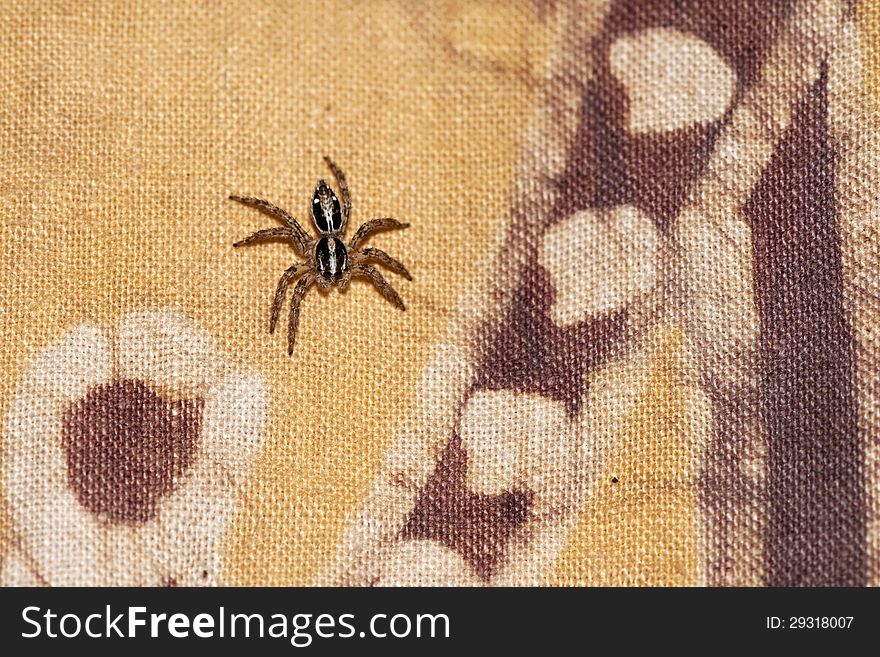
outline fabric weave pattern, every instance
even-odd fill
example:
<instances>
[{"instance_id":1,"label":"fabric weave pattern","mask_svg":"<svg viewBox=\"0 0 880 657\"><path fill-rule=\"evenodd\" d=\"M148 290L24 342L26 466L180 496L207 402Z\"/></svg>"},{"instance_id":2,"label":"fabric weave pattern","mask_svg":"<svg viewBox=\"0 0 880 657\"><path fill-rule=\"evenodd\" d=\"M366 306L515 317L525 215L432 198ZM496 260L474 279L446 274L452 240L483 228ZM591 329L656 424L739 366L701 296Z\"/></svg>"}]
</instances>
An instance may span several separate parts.
<instances>
[{"instance_id":1,"label":"fabric weave pattern","mask_svg":"<svg viewBox=\"0 0 880 657\"><path fill-rule=\"evenodd\" d=\"M0 466L0 579L4 584L459 585L877 585L880 581L880 279L877 6L840 0L686 0L331 2L310 8L293 3L54 4L40 9L14 0L2 4L0 39L0 228L6 256L0 270ZM406 262L415 280L392 279L408 307L401 313L359 280L343 293L309 293L303 302L295 353L267 329L273 286L295 255L282 241L233 251L232 242L265 225L264 218L226 200L230 194L261 195L309 223L308 201L326 154L345 170L353 196L353 224L388 215L412 224L408 230L382 233L381 247Z\"/></svg>"}]
</instances>

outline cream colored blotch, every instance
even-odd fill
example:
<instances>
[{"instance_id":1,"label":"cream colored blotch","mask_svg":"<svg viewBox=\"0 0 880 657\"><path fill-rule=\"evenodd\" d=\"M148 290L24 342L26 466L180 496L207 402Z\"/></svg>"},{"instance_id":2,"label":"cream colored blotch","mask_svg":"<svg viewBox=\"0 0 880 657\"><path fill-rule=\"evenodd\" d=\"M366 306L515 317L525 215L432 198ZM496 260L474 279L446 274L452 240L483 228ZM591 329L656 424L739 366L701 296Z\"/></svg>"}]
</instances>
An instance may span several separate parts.
<instances>
[{"instance_id":1,"label":"cream colored blotch","mask_svg":"<svg viewBox=\"0 0 880 657\"><path fill-rule=\"evenodd\" d=\"M713 47L695 35L667 28L654 28L619 37L610 47L610 65L613 76L625 87L629 101L628 128L632 133L660 132L671 131L699 124L707 124L722 117L731 102L736 89L737 77L732 69Z\"/></svg>"},{"instance_id":2,"label":"cream colored blotch","mask_svg":"<svg viewBox=\"0 0 880 657\"><path fill-rule=\"evenodd\" d=\"M655 227L649 216L632 206L620 206L608 212L588 211L578 212L548 230L541 247L540 262L550 273L556 294L551 313L553 320L563 328L616 310L649 292L655 283L659 240Z\"/></svg>"}]
</instances>

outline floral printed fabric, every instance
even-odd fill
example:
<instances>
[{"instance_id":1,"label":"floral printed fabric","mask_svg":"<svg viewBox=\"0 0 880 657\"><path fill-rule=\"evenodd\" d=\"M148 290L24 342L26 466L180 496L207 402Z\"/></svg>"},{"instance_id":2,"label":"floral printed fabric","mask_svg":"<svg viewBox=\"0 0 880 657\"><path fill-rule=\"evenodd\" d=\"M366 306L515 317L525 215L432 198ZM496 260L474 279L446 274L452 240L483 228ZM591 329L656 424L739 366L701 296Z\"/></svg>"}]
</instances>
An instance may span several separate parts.
<instances>
[{"instance_id":1,"label":"floral printed fabric","mask_svg":"<svg viewBox=\"0 0 880 657\"><path fill-rule=\"evenodd\" d=\"M1 226L6 255L0 271L0 415L0 582L9 585L511 585L863 585L880 583L880 408L877 53L880 16L871 3L819 0L525 2L329 3L314 8L254 1L233 6L100 4L38 9L14 2L0 37ZM266 329L274 285L295 254L280 241L242 254L230 245L264 223L226 200L230 194L253 194L277 201L302 220L326 154L343 167L353 193L353 223L390 215L413 225L381 239L413 272L401 314L361 281L344 292L305 297L294 356Z\"/></svg>"},{"instance_id":2,"label":"floral printed fabric","mask_svg":"<svg viewBox=\"0 0 880 657\"><path fill-rule=\"evenodd\" d=\"M23 585L50 584L176 585L217 584L221 570L220 551L252 457L262 444L266 402L264 385L260 376L236 369L225 356L217 352L209 335L172 313L132 313L116 329L102 330L88 323L71 330L57 345L40 353L24 373L7 419L4 476L15 536L2 573L4 583Z\"/></svg>"}]
</instances>

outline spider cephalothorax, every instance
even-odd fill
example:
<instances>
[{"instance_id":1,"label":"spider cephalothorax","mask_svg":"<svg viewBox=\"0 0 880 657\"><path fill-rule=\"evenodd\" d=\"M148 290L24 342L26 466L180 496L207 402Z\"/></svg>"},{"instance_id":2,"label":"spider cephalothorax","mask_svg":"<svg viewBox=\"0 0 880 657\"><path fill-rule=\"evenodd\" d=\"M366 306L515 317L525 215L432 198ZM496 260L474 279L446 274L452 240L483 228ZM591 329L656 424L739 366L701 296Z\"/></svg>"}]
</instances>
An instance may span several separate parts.
<instances>
[{"instance_id":1,"label":"spider cephalothorax","mask_svg":"<svg viewBox=\"0 0 880 657\"><path fill-rule=\"evenodd\" d=\"M278 284L272 306L269 328L270 333L274 332L287 288L296 277L300 276L292 294L288 330L288 351L292 355L297 329L300 303L308 288L314 283L324 290L334 286L341 290L345 289L353 276L362 276L371 281L385 298L403 310L405 306L399 295L370 262L381 264L409 280L413 280L404 265L381 250L374 248L361 248L361 244L374 232L382 229L405 228L410 225L391 218L374 219L362 225L347 245L340 239L346 229L351 209L351 200L344 173L326 156L325 161L336 179L343 202L324 180L319 180L312 196L311 211L313 222L320 237L313 237L286 211L265 200L249 197L229 196L233 200L255 208L284 222L286 226L260 230L232 245L238 247L262 239L280 237L289 239L298 253L305 261L294 264L284 272Z\"/></svg>"}]
</instances>

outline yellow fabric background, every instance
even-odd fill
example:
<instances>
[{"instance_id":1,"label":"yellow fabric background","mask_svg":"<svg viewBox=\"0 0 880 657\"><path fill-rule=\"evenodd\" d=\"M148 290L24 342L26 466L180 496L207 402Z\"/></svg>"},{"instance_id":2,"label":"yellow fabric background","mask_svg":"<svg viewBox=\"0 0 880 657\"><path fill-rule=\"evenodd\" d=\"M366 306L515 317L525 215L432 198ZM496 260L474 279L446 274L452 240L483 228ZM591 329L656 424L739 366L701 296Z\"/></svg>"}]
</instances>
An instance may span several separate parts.
<instances>
[{"instance_id":1,"label":"yellow fabric background","mask_svg":"<svg viewBox=\"0 0 880 657\"><path fill-rule=\"evenodd\" d=\"M6 416L20 371L31 354L87 318L109 325L130 309L174 307L213 332L224 349L246 361L267 378L271 396L270 440L256 461L224 561L231 584L309 584L334 550L342 529L371 481L397 422L408 413L423 366L459 297L484 275L475 265L509 207L524 129L537 101L528 80L552 49L552 31L539 29L535 4L495 2L333 2L306 7L283 2L139 4L59 3L38 9L22 2L4 2L0 36L0 228L4 255L0 273L0 414ZM687 419L676 369L682 330L666 325L657 334L650 385L638 417L629 418L550 580L554 584L689 584L698 581L701 555L694 447L699 441ZM296 354L288 359L283 336L266 334L270 295L294 254L279 244L232 251L232 241L272 222L225 199L230 193L261 195L303 217L316 178L329 176L320 157L331 155L347 174L354 196L353 224L386 214L412 223L410 230L384 234L375 240L412 270L414 282L396 284L409 308L402 314L360 281L344 294L308 294L304 303ZM877 3L866 3L862 17L876 46L880 19ZM626 471L627 486L610 487L609 478ZM869 80L877 93L877 70Z\"/></svg>"}]
</instances>

